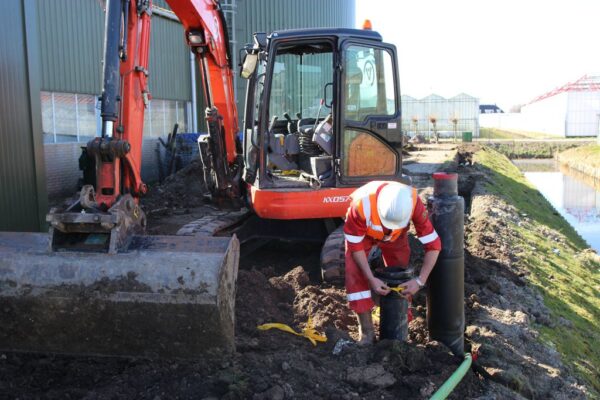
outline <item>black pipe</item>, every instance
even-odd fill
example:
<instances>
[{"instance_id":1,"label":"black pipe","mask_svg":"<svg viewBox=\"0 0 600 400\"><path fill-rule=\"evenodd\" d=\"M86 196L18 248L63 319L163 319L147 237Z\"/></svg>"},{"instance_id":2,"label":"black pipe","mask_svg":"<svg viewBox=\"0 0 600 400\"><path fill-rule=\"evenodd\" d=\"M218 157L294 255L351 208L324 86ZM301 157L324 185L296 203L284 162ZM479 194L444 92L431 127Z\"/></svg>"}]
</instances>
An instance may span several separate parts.
<instances>
[{"instance_id":1,"label":"black pipe","mask_svg":"<svg viewBox=\"0 0 600 400\"><path fill-rule=\"evenodd\" d=\"M106 132L107 127L112 127L112 123L106 124L109 121L113 122L117 120L118 114L118 109L117 100L119 92L119 64L120 60L119 51L121 36L121 23L122 11L121 0L107 0L107 6L105 22L104 55L103 78L103 87L101 99L101 115L103 123L103 136L108 135L112 135L112 131Z\"/></svg>"},{"instance_id":2,"label":"black pipe","mask_svg":"<svg viewBox=\"0 0 600 400\"><path fill-rule=\"evenodd\" d=\"M429 277L427 285L427 320L430 337L443 343L456 355L464 356L464 327L465 323L464 308L464 199L458 195L457 184L458 174L434 173L434 195L428 199L428 209L432 223L442 242L442 249L435 266Z\"/></svg>"},{"instance_id":3,"label":"black pipe","mask_svg":"<svg viewBox=\"0 0 600 400\"><path fill-rule=\"evenodd\" d=\"M388 339L406 341L408 334L408 300L396 292L392 291L387 295L380 297L380 339ZM413 278L413 268L391 267L382 268L376 269L375 275L390 287L397 287L401 284Z\"/></svg>"}]
</instances>

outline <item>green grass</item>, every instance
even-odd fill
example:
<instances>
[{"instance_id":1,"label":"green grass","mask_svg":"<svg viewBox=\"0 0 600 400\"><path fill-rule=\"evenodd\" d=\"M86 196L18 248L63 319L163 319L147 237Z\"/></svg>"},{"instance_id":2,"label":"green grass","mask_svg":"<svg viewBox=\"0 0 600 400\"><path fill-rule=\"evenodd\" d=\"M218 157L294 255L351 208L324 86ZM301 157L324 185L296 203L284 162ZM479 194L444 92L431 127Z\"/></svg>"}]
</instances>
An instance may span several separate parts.
<instances>
[{"instance_id":1,"label":"green grass","mask_svg":"<svg viewBox=\"0 0 600 400\"><path fill-rule=\"evenodd\" d=\"M537 141L535 142L517 141L511 142L500 142L487 144L487 146L491 147L511 159L522 159L545 158L553 158L558 153L577 146L580 146L584 143L572 142L564 142L564 143L549 141Z\"/></svg>"},{"instance_id":2,"label":"green grass","mask_svg":"<svg viewBox=\"0 0 600 400\"><path fill-rule=\"evenodd\" d=\"M600 168L600 145L596 144L592 144L594 145L583 146L571 149L565 151L560 155L563 162L585 162L591 167L596 168Z\"/></svg>"},{"instance_id":3,"label":"green grass","mask_svg":"<svg viewBox=\"0 0 600 400\"><path fill-rule=\"evenodd\" d=\"M480 128L480 133L479 140L488 139L535 139L554 138L558 137L542 133L521 131L516 131L506 130L494 128Z\"/></svg>"},{"instance_id":4,"label":"green grass","mask_svg":"<svg viewBox=\"0 0 600 400\"><path fill-rule=\"evenodd\" d=\"M553 320L557 322L555 327L540 326L541 338L544 342L553 344L562 356L563 361L588 383L589 387L597 392L591 395L597 397L600 390L599 370L600 362L600 264L583 240L563 218L555 213L553 208L506 157L488 148L476 152L475 161L487 170L491 177L491 183L487 183L487 190L503 198L510 204L514 205L520 214L527 214L531 221L520 225L510 222L511 227L517 233L511 247L519 259L519 265L530 271L529 281L543 294L545 304L551 311ZM572 322L572 327L559 323L561 317Z\"/></svg>"}]
</instances>

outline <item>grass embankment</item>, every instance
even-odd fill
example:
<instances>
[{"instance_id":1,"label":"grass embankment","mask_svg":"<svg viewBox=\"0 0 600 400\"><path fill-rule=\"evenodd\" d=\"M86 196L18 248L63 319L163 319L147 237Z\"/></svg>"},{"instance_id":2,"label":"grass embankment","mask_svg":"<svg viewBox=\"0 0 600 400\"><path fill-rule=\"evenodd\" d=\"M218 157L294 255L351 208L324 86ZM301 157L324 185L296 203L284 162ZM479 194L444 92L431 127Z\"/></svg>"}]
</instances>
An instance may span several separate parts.
<instances>
[{"instance_id":1,"label":"grass embankment","mask_svg":"<svg viewBox=\"0 0 600 400\"><path fill-rule=\"evenodd\" d=\"M542 133L533 132L517 131L513 131L505 130L494 128L480 128L480 134L479 139L534 139L557 138L554 136Z\"/></svg>"},{"instance_id":2,"label":"grass embankment","mask_svg":"<svg viewBox=\"0 0 600 400\"><path fill-rule=\"evenodd\" d=\"M554 158L557 153L582 145L582 143L576 142L564 142L542 141L529 142L525 141L502 142L485 144L490 147L491 147L511 159L531 159Z\"/></svg>"},{"instance_id":3,"label":"grass embankment","mask_svg":"<svg viewBox=\"0 0 600 400\"><path fill-rule=\"evenodd\" d=\"M551 311L554 323L551 327L539 326L542 340L554 346L561 355L564 362L571 367L596 391L595 396L600 392L599 368L600 364L600 263L596 254L592 252L571 226L564 220L506 157L494 151L485 148L475 154L475 161L485 168L490 175L486 189L504 199L515 207L524 219L518 223L507 221L517 234L510 247L512 252L518 257L518 266L530 271L529 280L543 295L545 304Z\"/></svg>"},{"instance_id":4,"label":"grass embankment","mask_svg":"<svg viewBox=\"0 0 600 400\"><path fill-rule=\"evenodd\" d=\"M577 148L566 150L558 155L558 160L562 163L573 169L577 170L585 174L600 180L600 145L594 144L595 145L582 146Z\"/></svg>"}]
</instances>

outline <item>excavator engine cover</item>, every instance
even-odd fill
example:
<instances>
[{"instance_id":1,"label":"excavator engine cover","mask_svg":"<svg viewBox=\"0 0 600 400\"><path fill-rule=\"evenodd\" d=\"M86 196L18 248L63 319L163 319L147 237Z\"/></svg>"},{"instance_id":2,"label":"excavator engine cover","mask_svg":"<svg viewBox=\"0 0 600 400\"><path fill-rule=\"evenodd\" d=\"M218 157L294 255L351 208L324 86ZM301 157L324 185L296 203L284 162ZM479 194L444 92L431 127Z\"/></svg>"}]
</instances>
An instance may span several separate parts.
<instances>
[{"instance_id":1,"label":"excavator engine cover","mask_svg":"<svg viewBox=\"0 0 600 400\"><path fill-rule=\"evenodd\" d=\"M127 250L115 254L84 252L50 251L49 234L1 232L0 240L0 350L96 355L137 356L152 358L195 358L209 350L217 348L227 351L234 350L234 303L239 254L239 243L235 236L226 238L187 236L134 236Z\"/></svg>"}]
</instances>

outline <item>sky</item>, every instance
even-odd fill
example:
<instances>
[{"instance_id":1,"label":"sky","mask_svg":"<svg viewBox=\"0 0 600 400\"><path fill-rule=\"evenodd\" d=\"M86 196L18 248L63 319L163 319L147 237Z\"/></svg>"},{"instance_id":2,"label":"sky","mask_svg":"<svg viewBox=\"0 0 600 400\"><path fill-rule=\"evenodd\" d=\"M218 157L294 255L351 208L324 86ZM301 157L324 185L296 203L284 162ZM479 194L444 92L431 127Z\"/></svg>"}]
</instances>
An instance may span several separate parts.
<instances>
[{"instance_id":1,"label":"sky","mask_svg":"<svg viewBox=\"0 0 600 400\"><path fill-rule=\"evenodd\" d=\"M418 98L434 93L446 97L465 93L479 98L482 104L497 104L507 112L514 105L528 103L537 96L577 79L584 75L600 75L600 0L410 0L356 0L356 27L361 27L366 18L370 19L374 30L381 34L384 41L396 45L398 53L401 93Z\"/></svg>"}]
</instances>

